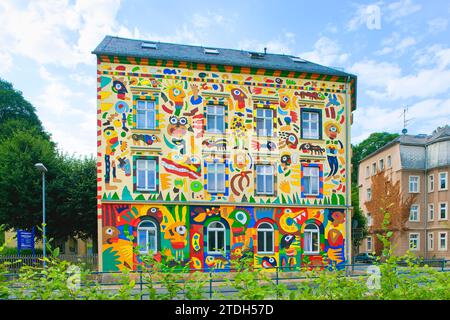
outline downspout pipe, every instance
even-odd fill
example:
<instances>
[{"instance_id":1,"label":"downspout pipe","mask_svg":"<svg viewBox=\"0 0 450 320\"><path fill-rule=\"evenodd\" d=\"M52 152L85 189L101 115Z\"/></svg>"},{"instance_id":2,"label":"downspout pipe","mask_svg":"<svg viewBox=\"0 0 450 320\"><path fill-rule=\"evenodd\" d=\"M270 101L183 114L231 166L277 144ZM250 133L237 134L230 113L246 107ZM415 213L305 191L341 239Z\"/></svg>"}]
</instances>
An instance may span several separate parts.
<instances>
[{"instance_id":1,"label":"downspout pipe","mask_svg":"<svg viewBox=\"0 0 450 320\"><path fill-rule=\"evenodd\" d=\"M424 186L424 206L423 210L425 214L424 215L424 259L428 259L428 213L428 190L428 146L429 145L425 144L425 155Z\"/></svg>"},{"instance_id":2,"label":"downspout pipe","mask_svg":"<svg viewBox=\"0 0 450 320\"><path fill-rule=\"evenodd\" d=\"M351 224L351 214L352 210L351 199L351 175L350 158L351 144L350 142L351 136L350 132L351 128L350 119L351 121L351 111L349 105L350 94L349 89L349 85L351 80L351 76L347 76L347 80L345 84L346 94L345 104L346 124L346 150L345 155L346 165L346 213L346 245L345 252L346 260L351 263L352 261L352 255Z\"/></svg>"}]
</instances>

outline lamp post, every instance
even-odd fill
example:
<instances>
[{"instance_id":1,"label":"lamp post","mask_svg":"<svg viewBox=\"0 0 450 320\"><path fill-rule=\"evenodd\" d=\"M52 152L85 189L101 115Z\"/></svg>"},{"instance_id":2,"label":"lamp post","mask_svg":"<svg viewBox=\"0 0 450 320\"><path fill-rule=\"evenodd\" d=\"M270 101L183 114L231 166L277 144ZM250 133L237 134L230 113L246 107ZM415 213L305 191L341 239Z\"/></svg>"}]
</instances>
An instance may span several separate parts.
<instances>
[{"instance_id":1,"label":"lamp post","mask_svg":"<svg viewBox=\"0 0 450 320\"><path fill-rule=\"evenodd\" d=\"M46 258L46 227L45 196L45 173L48 172L47 168L41 163L36 163L35 165L36 169L42 173L42 202L43 220L42 224L43 226L42 231L43 229L43 266L45 270L46 264L45 260Z\"/></svg>"}]
</instances>

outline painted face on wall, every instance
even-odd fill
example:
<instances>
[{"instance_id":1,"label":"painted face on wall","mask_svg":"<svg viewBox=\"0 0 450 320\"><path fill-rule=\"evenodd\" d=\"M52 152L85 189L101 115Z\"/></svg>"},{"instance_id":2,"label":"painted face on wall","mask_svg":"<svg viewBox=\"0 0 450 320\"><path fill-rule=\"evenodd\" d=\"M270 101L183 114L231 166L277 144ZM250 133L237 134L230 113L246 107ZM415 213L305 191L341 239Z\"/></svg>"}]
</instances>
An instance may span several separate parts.
<instances>
[{"instance_id":1,"label":"painted face on wall","mask_svg":"<svg viewBox=\"0 0 450 320\"><path fill-rule=\"evenodd\" d=\"M105 128L103 134L107 142L107 144L112 145L117 145L118 143L118 136L116 132L112 126L110 126Z\"/></svg>"},{"instance_id":2,"label":"painted face on wall","mask_svg":"<svg viewBox=\"0 0 450 320\"><path fill-rule=\"evenodd\" d=\"M237 209L232 211L229 217L234 220L231 226L234 235L240 235L245 233L245 230L250 221L250 214L246 211L241 209Z\"/></svg>"},{"instance_id":3,"label":"painted face on wall","mask_svg":"<svg viewBox=\"0 0 450 320\"><path fill-rule=\"evenodd\" d=\"M280 98L280 107L284 110L288 109L290 105L290 100L289 96L285 95L281 95Z\"/></svg>"},{"instance_id":4,"label":"painted face on wall","mask_svg":"<svg viewBox=\"0 0 450 320\"><path fill-rule=\"evenodd\" d=\"M333 226L337 226L345 222L345 214L343 212L339 211L335 211L333 212L332 212L331 216L333 220L332 222Z\"/></svg>"},{"instance_id":5,"label":"painted face on wall","mask_svg":"<svg viewBox=\"0 0 450 320\"><path fill-rule=\"evenodd\" d=\"M171 136L179 138L184 136L187 133L188 129L188 121L186 117L182 117L172 116L169 119L169 124L167 128L168 134Z\"/></svg>"},{"instance_id":6,"label":"painted face on wall","mask_svg":"<svg viewBox=\"0 0 450 320\"><path fill-rule=\"evenodd\" d=\"M286 154L281 156L281 163L286 167L290 166L292 162L291 157L290 155Z\"/></svg>"},{"instance_id":7,"label":"painted face on wall","mask_svg":"<svg viewBox=\"0 0 450 320\"><path fill-rule=\"evenodd\" d=\"M182 249L186 246L187 242L186 238L187 236L187 229L183 222L174 222L172 225L165 230L165 234L164 238L170 241L173 248L177 250Z\"/></svg>"},{"instance_id":8,"label":"painted face on wall","mask_svg":"<svg viewBox=\"0 0 450 320\"><path fill-rule=\"evenodd\" d=\"M231 94L234 100L238 101L237 102L238 109L243 109L245 106L245 100L247 97L243 91L241 89L237 88L232 88L231 90Z\"/></svg>"},{"instance_id":9,"label":"painted face on wall","mask_svg":"<svg viewBox=\"0 0 450 320\"><path fill-rule=\"evenodd\" d=\"M120 232L119 231L116 227L112 226L105 226L102 231L103 233L103 238L102 236L103 242L103 244L112 244L118 241Z\"/></svg>"},{"instance_id":10,"label":"painted face on wall","mask_svg":"<svg viewBox=\"0 0 450 320\"><path fill-rule=\"evenodd\" d=\"M182 104L184 99L187 96L181 86L175 86L174 87L170 87L168 91L169 97L176 105L181 104Z\"/></svg>"},{"instance_id":11,"label":"painted face on wall","mask_svg":"<svg viewBox=\"0 0 450 320\"><path fill-rule=\"evenodd\" d=\"M113 83L112 87L112 91L118 94L124 94L128 92L123 82L118 80L114 80Z\"/></svg>"},{"instance_id":12,"label":"painted face on wall","mask_svg":"<svg viewBox=\"0 0 450 320\"><path fill-rule=\"evenodd\" d=\"M327 123L325 126L325 134L332 140L334 140L341 131L341 130L338 124L336 123Z\"/></svg>"},{"instance_id":13,"label":"painted face on wall","mask_svg":"<svg viewBox=\"0 0 450 320\"><path fill-rule=\"evenodd\" d=\"M294 241L295 239L295 235L291 234L285 234L287 235L283 235L283 236L280 243L280 249L289 249L289 248Z\"/></svg>"}]
</instances>

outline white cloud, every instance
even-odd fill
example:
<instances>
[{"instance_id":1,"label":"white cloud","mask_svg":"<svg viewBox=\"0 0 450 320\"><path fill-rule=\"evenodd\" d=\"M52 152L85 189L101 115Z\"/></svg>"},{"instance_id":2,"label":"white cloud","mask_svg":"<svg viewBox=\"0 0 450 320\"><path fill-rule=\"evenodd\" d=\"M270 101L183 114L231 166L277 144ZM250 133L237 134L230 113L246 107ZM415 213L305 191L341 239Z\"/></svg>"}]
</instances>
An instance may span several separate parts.
<instances>
[{"instance_id":1,"label":"white cloud","mask_svg":"<svg viewBox=\"0 0 450 320\"><path fill-rule=\"evenodd\" d=\"M395 21L407 16L415 13L421 10L422 6L418 4L414 4L412 0L402 0L392 3L391 3L387 6L387 10L388 12L386 18L387 21Z\"/></svg>"},{"instance_id":2,"label":"white cloud","mask_svg":"<svg viewBox=\"0 0 450 320\"><path fill-rule=\"evenodd\" d=\"M428 22L428 28L429 32L434 33L438 33L446 31L448 26L448 19L440 18L436 18L429 21Z\"/></svg>"},{"instance_id":3,"label":"white cloud","mask_svg":"<svg viewBox=\"0 0 450 320\"><path fill-rule=\"evenodd\" d=\"M9 73L11 69L13 64L13 60L10 54L6 52L0 50L0 76L4 75Z\"/></svg>"},{"instance_id":4,"label":"white cloud","mask_svg":"<svg viewBox=\"0 0 450 320\"><path fill-rule=\"evenodd\" d=\"M74 3L67 0L33 1L22 7L12 0L3 0L0 4L0 19L2 26L0 33L0 42L9 44L6 48L11 54L15 54L29 58L40 64L52 64L67 67L73 67L79 64L95 64L95 57L90 53L100 41L106 33L130 37L138 34L138 30L131 31L126 27L118 22L116 18L120 5L120 0L107 1L103 0L78 0Z\"/></svg>"},{"instance_id":5,"label":"white cloud","mask_svg":"<svg viewBox=\"0 0 450 320\"><path fill-rule=\"evenodd\" d=\"M334 66L336 67L341 66L346 63L349 57L349 53L344 53L337 42L325 36L318 39L314 46L314 50L312 51L301 53L300 56L305 59L315 63L321 64L327 66Z\"/></svg>"},{"instance_id":6,"label":"white cloud","mask_svg":"<svg viewBox=\"0 0 450 320\"><path fill-rule=\"evenodd\" d=\"M353 142L357 143L365 139L370 133L383 131L394 132L400 132L403 127L403 119L402 114L404 106L400 105L395 108L388 108L378 105L374 106L362 107L355 112L355 126L361 134L353 137ZM408 108L408 112L407 116L410 120L408 124L408 130L410 134L431 133L436 127L446 125L450 116L450 99L427 99L419 101Z\"/></svg>"},{"instance_id":7,"label":"white cloud","mask_svg":"<svg viewBox=\"0 0 450 320\"><path fill-rule=\"evenodd\" d=\"M385 62L377 62L373 60L364 60L354 64L349 68L349 72L356 74L358 77L358 85L368 87L384 88L387 80L396 79L400 77L402 71L400 67L396 64Z\"/></svg>"},{"instance_id":8,"label":"white cloud","mask_svg":"<svg viewBox=\"0 0 450 320\"><path fill-rule=\"evenodd\" d=\"M263 42L256 40L243 40L238 43L239 49L251 51L256 51L263 52L266 47L268 53L283 54L292 54L292 45L295 44L295 39L296 35L291 32L284 32L281 36L276 39L268 40L270 41Z\"/></svg>"},{"instance_id":9,"label":"white cloud","mask_svg":"<svg viewBox=\"0 0 450 320\"><path fill-rule=\"evenodd\" d=\"M417 44L416 38L409 36L402 38L399 33L394 32L390 37L383 39L382 44L383 48L380 50L375 52L376 55L384 55L388 54L393 53L397 56L404 54L407 49Z\"/></svg>"},{"instance_id":10,"label":"white cloud","mask_svg":"<svg viewBox=\"0 0 450 320\"><path fill-rule=\"evenodd\" d=\"M406 76L388 80L386 83L387 91L388 96L392 99L403 99L413 97L425 98L430 97L434 97L450 90L450 70L430 69L420 70L417 74L406 75Z\"/></svg>"}]
</instances>

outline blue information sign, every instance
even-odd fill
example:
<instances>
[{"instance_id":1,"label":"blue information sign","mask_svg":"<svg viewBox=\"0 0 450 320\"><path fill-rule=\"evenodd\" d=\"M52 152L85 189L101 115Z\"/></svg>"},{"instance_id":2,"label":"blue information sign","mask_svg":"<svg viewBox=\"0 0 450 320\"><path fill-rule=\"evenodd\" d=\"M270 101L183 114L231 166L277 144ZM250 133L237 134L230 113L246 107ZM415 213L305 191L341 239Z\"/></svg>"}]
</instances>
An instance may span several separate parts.
<instances>
[{"instance_id":1,"label":"blue information sign","mask_svg":"<svg viewBox=\"0 0 450 320\"><path fill-rule=\"evenodd\" d=\"M17 232L18 248L18 252L19 256L22 249L31 249L33 253L34 256L35 252L35 235L34 226L31 231L20 230L20 228Z\"/></svg>"}]
</instances>

